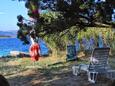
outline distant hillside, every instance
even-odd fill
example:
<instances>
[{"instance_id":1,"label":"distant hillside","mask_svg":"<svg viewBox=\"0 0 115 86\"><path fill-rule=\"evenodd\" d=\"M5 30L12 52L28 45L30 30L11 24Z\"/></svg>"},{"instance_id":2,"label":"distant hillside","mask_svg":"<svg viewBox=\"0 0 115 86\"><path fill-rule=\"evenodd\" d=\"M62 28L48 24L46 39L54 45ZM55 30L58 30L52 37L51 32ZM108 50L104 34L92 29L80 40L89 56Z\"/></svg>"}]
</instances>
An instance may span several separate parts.
<instances>
[{"instance_id":1,"label":"distant hillside","mask_svg":"<svg viewBox=\"0 0 115 86\"><path fill-rule=\"evenodd\" d=\"M13 31L0 31L0 37L16 37L17 33L17 31L15 30L11 30Z\"/></svg>"}]
</instances>

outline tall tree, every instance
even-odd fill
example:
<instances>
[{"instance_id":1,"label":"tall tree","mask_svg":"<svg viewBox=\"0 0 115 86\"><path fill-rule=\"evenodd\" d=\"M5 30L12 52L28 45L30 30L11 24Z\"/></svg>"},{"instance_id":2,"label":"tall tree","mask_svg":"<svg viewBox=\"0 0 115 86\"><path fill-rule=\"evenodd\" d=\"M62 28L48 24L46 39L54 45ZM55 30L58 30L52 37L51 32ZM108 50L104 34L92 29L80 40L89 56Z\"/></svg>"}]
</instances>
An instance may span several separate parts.
<instances>
[{"instance_id":1,"label":"tall tree","mask_svg":"<svg viewBox=\"0 0 115 86\"><path fill-rule=\"evenodd\" d=\"M32 18L36 20L36 22L34 26L35 28L36 36L42 37L54 34L54 35L58 34L58 36L62 36L67 33L70 29L70 28L74 26L77 27L73 29L75 29L75 34L81 30L85 30L85 27L90 26L95 26L96 24L96 22L105 23L106 23L110 24L111 20L112 9L115 8L115 0L106 0L106 2L101 2L101 0L98 0L96 3L95 0L18 0L21 1L25 1L25 6L28 10L28 15ZM20 29L18 32L18 37L23 39L21 40L24 41L25 41L26 38L33 26L29 26L28 24L21 23L19 20L18 24L16 25L18 25ZM41 13L37 10L47 10L47 12L43 13ZM18 15L18 21L20 18L24 19L23 17L19 16ZM28 43L27 39L25 43ZM21 28L26 28L24 29ZM24 31L24 30L25 30L25 34Z\"/></svg>"}]
</instances>

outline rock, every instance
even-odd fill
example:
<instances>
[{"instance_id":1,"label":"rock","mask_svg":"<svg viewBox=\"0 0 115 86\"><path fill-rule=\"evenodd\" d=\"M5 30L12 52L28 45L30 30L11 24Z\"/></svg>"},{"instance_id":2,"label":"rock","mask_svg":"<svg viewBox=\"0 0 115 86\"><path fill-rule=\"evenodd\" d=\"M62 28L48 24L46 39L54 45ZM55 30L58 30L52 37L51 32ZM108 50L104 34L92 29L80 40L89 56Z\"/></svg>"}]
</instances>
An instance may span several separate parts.
<instances>
[{"instance_id":1,"label":"rock","mask_svg":"<svg viewBox=\"0 0 115 86\"><path fill-rule=\"evenodd\" d=\"M21 52L20 53L18 56L19 57L30 57L29 53Z\"/></svg>"},{"instance_id":2,"label":"rock","mask_svg":"<svg viewBox=\"0 0 115 86\"><path fill-rule=\"evenodd\" d=\"M12 56L16 56L20 55L20 52L18 51L10 51L10 55Z\"/></svg>"},{"instance_id":3,"label":"rock","mask_svg":"<svg viewBox=\"0 0 115 86\"><path fill-rule=\"evenodd\" d=\"M30 57L29 53L17 51L10 51L10 56L19 57Z\"/></svg>"},{"instance_id":4,"label":"rock","mask_svg":"<svg viewBox=\"0 0 115 86\"><path fill-rule=\"evenodd\" d=\"M0 75L0 86L10 86L6 78L2 75Z\"/></svg>"}]
</instances>

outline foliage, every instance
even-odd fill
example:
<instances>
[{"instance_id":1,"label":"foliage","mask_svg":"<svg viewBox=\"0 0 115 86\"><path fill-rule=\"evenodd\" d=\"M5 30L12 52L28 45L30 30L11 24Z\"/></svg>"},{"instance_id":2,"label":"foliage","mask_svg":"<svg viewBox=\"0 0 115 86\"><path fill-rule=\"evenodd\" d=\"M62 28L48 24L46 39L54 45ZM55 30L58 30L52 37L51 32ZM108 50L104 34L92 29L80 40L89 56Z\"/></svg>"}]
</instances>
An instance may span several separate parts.
<instances>
[{"instance_id":1,"label":"foliage","mask_svg":"<svg viewBox=\"0 0 115 86\"><path fill-rule=\"evenodd\" d=\"M105 2L95 2L95 0L18 0L21 1L25 1L25 6L28 10L28 14L29 16L37 21L34 26L35 28L36 36L44 38L47 42L53 45L54 45L54 47L58 46L59 47L64 48L65 45L64 44L69 40L71 41L75 40L77 33L83 30L84 31L87 29L85 28L91 26L95 26L98 24L95 22L105 23L111 25L111 19L112 10L114 7L114 1L112 0L108 0ZM28 33L29 35L30 30L32 30L33 26L29 27L32 29L25 29L27 30L26 33L22 33L24 32L22 28L24 28L23 27L28 28L29 25L24 26L26 25L21 22L22 26L19 31L20 32L18 38L22 39L27 45L28 41L26 40L27 38ZM47 12L43 13L39 13L38 10L38 9L43 10L47 10ZM60 45L64 45L64 46L61 47ZM114 23L112 23L113 27L114 25ZM72 33L73 32L75 33Z\"/></svg>"}]
</instances>

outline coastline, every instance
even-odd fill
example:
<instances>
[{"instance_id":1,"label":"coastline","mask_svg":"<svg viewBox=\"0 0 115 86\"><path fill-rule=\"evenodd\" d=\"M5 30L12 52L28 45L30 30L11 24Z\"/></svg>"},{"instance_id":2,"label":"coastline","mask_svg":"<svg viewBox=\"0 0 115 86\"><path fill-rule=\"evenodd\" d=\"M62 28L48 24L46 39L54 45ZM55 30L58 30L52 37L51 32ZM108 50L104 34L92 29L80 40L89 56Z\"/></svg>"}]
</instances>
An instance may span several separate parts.
<instances>
[{"instance_id":1,"label":"coastline","mask_svg":"<svg viewBox=\"0 0 115 86\"><path fill-rule=\"evenodd\" d=\"M25 52L17 51L10 51L10 54L9 54L5 56L0 56L0 60L2 58L6 58L17 57L21 57L19 58L24 57L30 57L29 52Z\"/></svg>"},{"instance_id":2,"label":"coastline","mask_svg":"<svg viewBox=\"0 0 115 86\"><path fill-rule=\"evenodd\" d=\"M12 38L18 38L16 37L0 37L0 39Z\"/></svg>"},{"instance_id":3,"label":"coastline","mask_svg":"<svg viewBox=\"0 0 115 86\"><path fill-rule=\"evenodd\" d=\"M0 58L5 58L5 57L7 58L7 57L10 57L10 52L12 52L13 51L13 55L14 53L17 53L17 54L23 54L25 52L27 54L28 52L29 45L23 45L22 42L17 37L13 36L12 37L0 37ZM14 52L14 51L17 51L17 52ZM17 55L17 56L20 56L20 55ZM18 53L17 52L18 52ZM16 55L16 54L15 55Z\"/></svg>"}]
</instances>

